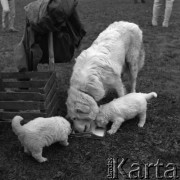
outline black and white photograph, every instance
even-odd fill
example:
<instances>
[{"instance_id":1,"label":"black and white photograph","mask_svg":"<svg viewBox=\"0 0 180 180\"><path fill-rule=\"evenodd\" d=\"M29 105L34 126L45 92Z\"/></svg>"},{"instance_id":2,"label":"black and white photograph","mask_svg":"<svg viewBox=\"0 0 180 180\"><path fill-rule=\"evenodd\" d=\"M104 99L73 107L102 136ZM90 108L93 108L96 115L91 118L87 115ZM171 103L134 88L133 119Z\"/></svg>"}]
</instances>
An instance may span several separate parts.
<instances>
[{"instance_id":1,"label":"black and white photograph","mask_svg":"<svg viewBox=\"0 0 180 180\"><path fill-rule=\"evenodd\" d=\"M142 180L155 180L180 179L180 0L0 0L0 180L108 180L112 179L123 180L135 179Z\"/></svg>"}]
</instances>

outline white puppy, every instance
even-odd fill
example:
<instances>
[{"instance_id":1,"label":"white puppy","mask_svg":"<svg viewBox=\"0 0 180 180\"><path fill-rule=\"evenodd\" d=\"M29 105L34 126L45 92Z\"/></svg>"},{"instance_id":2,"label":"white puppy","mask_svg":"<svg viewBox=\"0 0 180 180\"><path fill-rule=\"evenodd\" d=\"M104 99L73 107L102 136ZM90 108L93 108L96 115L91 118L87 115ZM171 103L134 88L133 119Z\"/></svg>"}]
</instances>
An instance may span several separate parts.
<instances>
[{"instance_id":1,"label":"white puppy","mask_svg":"<svg viewBox=\"0 0 180 180\"><path fill-rule=\"evenodd\" d=\"M68 116L72 119L89 119L90 121L95 120L98 110L97 102L105 97L106 93L111 89L115 89L120 97L125 94L123 84L121 79L121 75L126 72L130 75L131 79L131 92L135 92L137 75L141 68L143 67L145 54L143 47L143 37L141 29L136 24L122 21L118 22L114 22L102 32L87 50L82 51L82 53L77 57L76 62L73 68L73 71L70 82L70 87L68 91L67 106Z\"/></svg>"},{"instance_id":2,"label":"white puppy","mask_svg":"<svg viewBox=\"0 0 180 180\"><path fill-rule=\"evenodd\" d=\"M47 118L40 117L33 120L22 126L21 126L20 122L24 119L20 116L15 116L12 121L12 128L14 132L18 137L21 143L24 147L24 152L27 153L31 153L34 158L39 162L43 162L47 161L47 158L42 157L42 151L44 146L48 146L52 144L52 143L59 142L63 145L68 146L68 136L71 132L71 128L70 124L67 120L62 117L57 117L59 116Z\"/></svg>"},{"instance_id":3,"label":"white puppy","mask_svg":"<svg viewBox=\"0 0 180 180\"><path fill-rule=\"evenodd\" d=\"M154 97L157 97L157 94L154 92L152 92L148 94L142 93L131 93L124 96L120 98L114 100L107 104L103 105L100 106L99 113L97 116L96 121L97 126L101 127L105 127L110 121L113 123L110 130L108 132L109 134L113 134L117 132L121 125L125 120L128 120L133 118L138 115L139 117L139 122L138 126L141 127L143 127L145 123L146 119L147 101Z\"/></svg>"}]
</instances>

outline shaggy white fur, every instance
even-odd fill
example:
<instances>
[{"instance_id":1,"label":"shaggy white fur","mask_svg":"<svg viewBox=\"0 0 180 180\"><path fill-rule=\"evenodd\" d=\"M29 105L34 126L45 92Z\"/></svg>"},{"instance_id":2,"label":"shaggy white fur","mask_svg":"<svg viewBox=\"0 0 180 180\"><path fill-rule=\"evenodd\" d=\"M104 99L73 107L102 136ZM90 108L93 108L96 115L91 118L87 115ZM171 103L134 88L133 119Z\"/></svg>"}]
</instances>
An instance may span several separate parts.
<instances>
[{"instance_id":1,"label":"shaggy white fur","mask_svg":"<svg viewBox=\"0 0 180 180\"><path fill-rule=\"evenodd\" d=\"M108 27L102 32L88 49L83 51L77 58L74 66L73 71L70 82L70 88L68 92L67 105L68 113L68 117L72 118L83 119L88 119L95 120L98 110L97 104L96 102L102 99L110 89L114 89L118 92L119 97L125 95L123 84L121 78L122 73L126 72L130 75L131 79L131 91L135 93L136 83L136 79L139 71L142 67L144 63L144 57L145 55L143 47L143 41L142 32L137 24L121 21L119 22L115 22Z\"/></svg>"},{"instance_id":2,"label":"shaggy white fur","mask_svg":"<svg viewBox=\"0 0 180 180\"><path fill-rule=\"evenodd\" d=\"M18 137L21 143L24 147L24 152L27 153L31 154L38 162L43 162L47 161L47 158L42 157L42 151L44 146L48 146L52 144L52 143L59 142L63 145L67 146L69 145L68 140L68 136L71 132L71 128L70 124L67 120L62 117L57 117L59 116L47 118L40 117L33 120L22 126L21 126L20 122L24 119L20 116L15 116L12 121L12 128L14 132Z\"/></svg>"},{"instance_id":3,"label":"shaggy white fur","mask_svg":"<svg viewBox=\"0 0 180 180\"><path fill-rule=\"evenodd\" d=\"M106 127L106 126L110 121L113 122L113 123L110 130L108 132L109 134L113 134L117 132L121 125L125 120L128 120L133 118L138 115L140 120L138 125L139 127L143 127L145 123L146 119L147 101L154 97L157 97L157 94L154 92L152 92L148 94L142 93L131 93L119 98L114 100L107 104L103 105L100 106L99 114L97 115L96 122L97 126L102 127Z\"/></svg>"}]
</instances>

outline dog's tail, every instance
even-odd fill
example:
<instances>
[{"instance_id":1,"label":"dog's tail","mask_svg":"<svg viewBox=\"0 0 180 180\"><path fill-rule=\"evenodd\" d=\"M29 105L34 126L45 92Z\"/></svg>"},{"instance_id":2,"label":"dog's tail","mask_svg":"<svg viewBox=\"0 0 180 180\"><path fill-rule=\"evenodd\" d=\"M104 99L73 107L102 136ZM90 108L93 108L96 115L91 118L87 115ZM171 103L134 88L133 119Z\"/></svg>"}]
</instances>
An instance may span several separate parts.
<instances>
[{"instance_id":1,"label":"dog's tail","mask_svg":"<svg viewBox=\"0 0 180 180\"><path fill-rule=\"evenodd\" d=\"M153 98L157 98L157 93L153 92L147 94L143 94L145 95L145 98L147 101Z\"/></svg>"},{"instance_id":2,"label":"dog's tail","mask_svg":"<svg viewBox=\"0 0 180 180\"><path fill-rule=\"evenodd\" d=\"M23 119L21 116L15 116L12 120L12 128L15 134L18 135L24 132L24 128L22 127L20 123Z\"/></svg>"}]
</instances>

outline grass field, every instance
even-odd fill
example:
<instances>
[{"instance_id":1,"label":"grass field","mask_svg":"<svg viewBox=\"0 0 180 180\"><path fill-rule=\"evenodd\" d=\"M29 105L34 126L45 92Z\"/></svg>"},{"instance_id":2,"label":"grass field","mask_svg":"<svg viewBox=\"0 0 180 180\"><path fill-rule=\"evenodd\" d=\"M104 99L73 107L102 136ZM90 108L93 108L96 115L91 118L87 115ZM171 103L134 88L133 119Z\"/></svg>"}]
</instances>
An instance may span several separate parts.
<instances>
[{"instance_id":1,"label":"grass field","mask_svg":"<svg viewBox=\"0 0 180 180\"><path fill-rule=\"evenodd\" d=\"M75 53L76 58L80 51L89 47L98 34L108 26L111 22L122 20L133 22L138 24L143 31L146 56L145 65L139 75L137 85L137 92L149 92L154 91L158 93L158 98L153 100L148 104L147 121L143 129L137 127L138 119L123 124L121 128L115 135L107 136L101 140L84 138L69 138L70 146L64 147L56 143L48 148L44 148L43 155L50 160L43 164L39 164L31 157L24 154L23 150L17 138L12 132L10 124L0 122L0 179L5 180L28 180L75 179L79 180L83 179L96 180L107 179L107 163L108 158L129 158L124 168L125 172L130 172L132 163L137 163L142 165L142 171L144 174L144 164L156 163L158 159L166 166L160 168L160 173L162 177L168 163L174 163L174 168L177 168L177 173L180 177L180 19L180 1L176 0L174 6L169 28L164 28L160 25L157 27L151 27L152 5L152 0L146 0L146 4L134 4L132 0L79 0L78 8L79 14L87 32L82 42L81 46ZM13 60L13 47L21 40L25 23L25 17L23 7L31 0L16 0L16 21L15 26L19 29L19 33L5 33L0 30L0 71L16 71L15 63ZM73 62L68 64L57 64L56 70L58 79L59 99L60 108L59 113L63 117L66 113L65 101L67 96L67 90L72 70ZM155 180L155 173L153 168L150 172L150 179ZM119 179L126 179L126 176L122 177L119 172ZM168 175L168 177L173 176L173 170ZM159 21L162 22L162 15ZM43 65L41 68L46 69Z\"/></svg>"}]
</instances>

